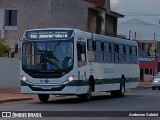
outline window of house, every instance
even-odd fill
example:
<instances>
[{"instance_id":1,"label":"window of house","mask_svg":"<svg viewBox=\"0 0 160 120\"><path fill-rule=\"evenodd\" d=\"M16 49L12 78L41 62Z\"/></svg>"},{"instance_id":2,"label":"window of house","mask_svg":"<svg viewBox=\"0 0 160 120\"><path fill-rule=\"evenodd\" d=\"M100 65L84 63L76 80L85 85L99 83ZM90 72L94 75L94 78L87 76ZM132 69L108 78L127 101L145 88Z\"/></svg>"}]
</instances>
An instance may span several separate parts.
<instances>
[{"instance_id":1,"label":"window of house","mask_svg":"<svg viewBox=\"0 0 160 120\"><path fill-rule=\"evenodd\" d=\"M17 10L5 10L5 26L17 26Z\"/></svg>"},{"instance_id":2,"label":"window of house","mask_svg":"<svg viewBox=\"0 0 160 120\"><path fill-rule=\"evenodd\" d=\"M147 68L145 68L145 74L149 74L149 69Z\"/></svg>"}]
</instances>

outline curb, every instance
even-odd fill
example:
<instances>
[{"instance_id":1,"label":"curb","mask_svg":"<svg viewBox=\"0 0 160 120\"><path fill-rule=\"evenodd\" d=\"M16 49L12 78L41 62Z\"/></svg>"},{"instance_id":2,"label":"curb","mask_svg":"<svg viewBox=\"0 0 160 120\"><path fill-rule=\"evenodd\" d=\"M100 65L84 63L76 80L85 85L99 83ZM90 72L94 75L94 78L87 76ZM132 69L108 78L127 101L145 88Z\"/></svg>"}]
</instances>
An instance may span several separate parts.
<instances>
[{"instance_id":1,"label":"curb","mask_svg":"<svg viewBox=\"0 0 160 120\"><path fill-rule=\"evenodd\" d=\"M12 98L8 98L0 100L0 104L5 103L14 102L23 101L32 100L34 98L28 97L24 97L14 98L10 97Z\"/></svg>"}]
</instances>

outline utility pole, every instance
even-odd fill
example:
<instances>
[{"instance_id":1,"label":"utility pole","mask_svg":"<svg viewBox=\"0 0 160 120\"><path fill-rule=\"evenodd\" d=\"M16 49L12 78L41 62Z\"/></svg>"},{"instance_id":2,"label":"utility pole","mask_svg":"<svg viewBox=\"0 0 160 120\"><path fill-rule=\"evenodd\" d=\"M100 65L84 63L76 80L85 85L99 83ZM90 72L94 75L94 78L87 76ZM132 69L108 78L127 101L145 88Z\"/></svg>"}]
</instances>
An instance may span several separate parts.
<instances>
[{"instance_id":1,"label":"utility pole","mask_svg":"<svg viewBox=\"0 0 160 120\"><path fill-rule=\"evenodd\" d=\"M131 32L133 31L129 30L129 41L131 38Z\"/></svg>"},{"instance_id":2,"label":"utility pole","mask_svg":"<svg viewBox=\"0 0 160 120\"><path fill-rule=\"evenodd\" d=\"M154 32L154 40L156 40L156 34Z\"/></svg>"},{"instance_id":3,"label":"utility pole","mask_svg":"<svg viewBox=\"0 0 160 120\"><path fill-rule=\"evenodd\" d=\"M136 41L137 34L135 31L135 39Z\"/></svg>"}]
</instances>

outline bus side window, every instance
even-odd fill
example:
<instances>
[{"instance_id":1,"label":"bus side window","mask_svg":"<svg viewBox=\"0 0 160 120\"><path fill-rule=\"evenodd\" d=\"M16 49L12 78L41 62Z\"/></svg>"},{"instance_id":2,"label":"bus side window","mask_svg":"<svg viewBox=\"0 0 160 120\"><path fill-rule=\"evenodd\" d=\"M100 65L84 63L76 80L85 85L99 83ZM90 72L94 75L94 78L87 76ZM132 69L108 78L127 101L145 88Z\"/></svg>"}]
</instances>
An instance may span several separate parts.
<instances>
[{"instance_id":1,"label":"bus side window","mask_svg":"<svg viewBox=\"0 0 160 120\"><path fill-rule=\"evenodd\" d=\"M77 42L77 50L78 64L79 67L86 65L86 46L85 42Z\"/></svg>"},{"instance_id":2,"label":"bus side window","mask_svg":"<svg viewBox=\"0 0 160 120\"><path fill-rule=\"evenodd\" d=\"M137 51L137 47L136 46L132 46L132 63L134 64L138 63Z\"/></svg>"},{"instance_id":3,"label":"bus side window","mask_svg":"<svg viewBox=\"0 0 160 120\"><path fill-rule=\"evenodd\" d=\"M95 58L96 62L101 63L103 62L103 51L104 47L102 41L98 40L96 40L96 47L95 56L96 60Z\"/></svg>"},{"instance_id":4,"label":"bus side window","mask_svg":"<svg viewBox=\"0 0 160 120\"><path fill-rule=\"evenodd\" d=\"M104 62L106 63L110 63L111 61L111 44L108 42L104 42Z\"/></svg>"},{"instance_id":5,"label":"bus side window","mask_svg":"<svg viewBox=\"0 0 160 120\"><path fill-rule=\"evenodd\" d=\"M111 42L110 44L109 42L109 52L112 52Z\"/></svg>"},{"instance_id":6,"label":"bus side window","mask_svg":"<svg viewBox=\"0 0 160 120\"><path fill-rule=\"evenodd\" d=\"M119 63L124 63L124 59L123 54L124 53L123 49L123 45L121 43L119 46Z\"/></svg>"},{"instance_id":7,"label":"bus side window","mask_svg":"<svg viewBox=\"0 0 160 120\"><path fill-rule=\"evenodd\" d=\"M118 44L114 44L114 62L117 63L119 62L119 45Z\"/></svg>"},{"instance_id":8,"label":"bus side window","mask_svg":"<svg viewBox=\"0 0 160 120\"><path fill-rule=\"evenodd\" d=\"M114 49L114 44L112 43L110 44L111 56L111 62L114 63L115 62Z\"/></svg>"},{"instance_id":9,"label":"bus side window","mask_svg":"<svg viewBox=\"0 0 160 120\"><path fill-rule=\"evenodd\" d=\"M132 54L132 47L130 45L129 50L129 54L133 55Z\"/></svg>"},{"instance_id":10,"label":"bus side window","mask_svg":"<svg viewBox=\"0 0 160 120\"><path fill-rule=\"evenodd\" d=\"M95 42L92 40L87 40L87 57L89 62L94 62L95 60Z\"/></svg>"},{"instance_id":11,"label":"bus side window","mask_svg":"<svg viewBox=\"0 0 160 120\"><path fill-rule=\"evenodd\" d=\"M126 45L126 63L131 63L131 55L130 46Z\"/></svg>"},{"instance_id":12,"label":"bus side window","mask_svg":"<svg viewBox=\"0 0 160 120\"><path fill-rule=\"evenodd\" d=\"M119 45L118 44L114 44L114 51L115 53L119 53Z\"/></svg>"},{"instance_id":13,"label":"bus side window","mask_svg":"<svg viewBox=\"0 0 160 120\"><path fill-rule=\"evenodd\" d=\"M126 48L124 44L123 47L123 53L126 54Z\"/></svg>"},{"instance_id":14,"label":"bus side window","mask_svg":"<svg viewBox=\"0 0 160 120\"><path fill-rule=\"evenodd\" d=\"M90 51L94 51L95 49L95 42L92 40L87 40L87 50Z\"/></svg>"}]
</instances>

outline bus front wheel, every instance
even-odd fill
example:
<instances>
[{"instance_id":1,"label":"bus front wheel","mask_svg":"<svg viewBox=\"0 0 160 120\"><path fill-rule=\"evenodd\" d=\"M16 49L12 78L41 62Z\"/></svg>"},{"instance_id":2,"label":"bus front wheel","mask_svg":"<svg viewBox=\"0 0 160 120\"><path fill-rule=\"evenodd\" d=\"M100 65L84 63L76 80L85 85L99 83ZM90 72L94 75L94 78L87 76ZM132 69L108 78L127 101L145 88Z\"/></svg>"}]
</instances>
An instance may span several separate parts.
<instances>
[{"instance_id":1,"label":"bus front wheel","mask_svg":"<svg viewBox=\"0 0 160 120\"><path fill-rule=\"evenodd\" d=\"M38 94L38 97L41 102L47 102L49 98L49 94Z\"/></svg>"},{"instance_id":2,"label":"bus front wheel","mask_svg":"<svg viewBox=\"0 0 160 120\"><path fill-rule=\"evenodd\" d=\"M92 88L90 84L88 87L87 93L79 95L77 96L81 98L82 98L83 101L88 102L91 100L92 94Z\"/></svg>"}]
</instances>

